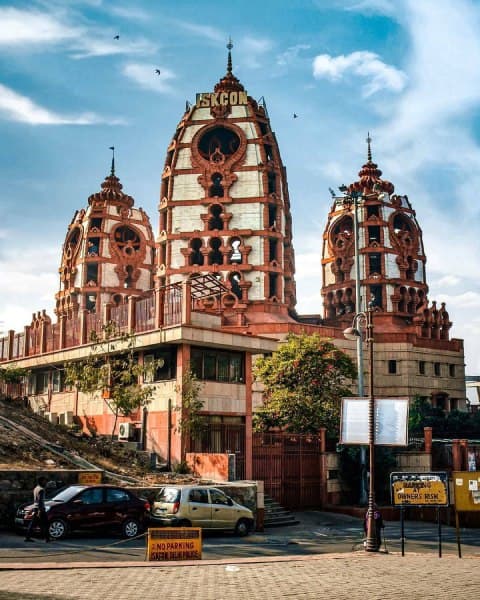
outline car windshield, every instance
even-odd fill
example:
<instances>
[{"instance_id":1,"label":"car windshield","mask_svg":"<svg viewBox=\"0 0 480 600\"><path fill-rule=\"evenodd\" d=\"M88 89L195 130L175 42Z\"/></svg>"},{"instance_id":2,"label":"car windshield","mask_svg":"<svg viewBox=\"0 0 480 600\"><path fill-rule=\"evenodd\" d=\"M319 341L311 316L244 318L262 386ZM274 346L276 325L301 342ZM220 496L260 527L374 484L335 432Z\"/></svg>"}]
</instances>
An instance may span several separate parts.
<instances>
[{"instance_id":1,"label":"car windshield","mask_svg":"<svg viewBox=\"0 0 480 600\"><path fill-rule=\"evenodd\" d=\"M157 501L167 503L174 503L180 499L180 489L174 488L166 487L159 492L157 496Z\"/></svg>"},{"instance_id":2,"label":"car windshield","mask_svg":"<svg viewBox=\"0 0 480 600\"><path fill-rule=\"evenodd\" d=\"M56 502L66 502L72 499L78 493L85 489L85 486L70 486L60 492L49 500Z\"/></svg>"}]
</instances>

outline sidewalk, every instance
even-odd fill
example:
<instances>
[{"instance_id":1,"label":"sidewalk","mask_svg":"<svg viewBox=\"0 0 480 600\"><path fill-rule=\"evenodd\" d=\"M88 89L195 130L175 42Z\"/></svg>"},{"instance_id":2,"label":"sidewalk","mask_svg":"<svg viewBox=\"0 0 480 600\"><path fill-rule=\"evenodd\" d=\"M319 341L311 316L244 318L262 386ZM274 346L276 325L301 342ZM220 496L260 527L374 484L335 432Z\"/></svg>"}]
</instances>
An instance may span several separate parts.
<instances>
[{"instance_id":1,"label":"sidewalk","mask_svg":"<svg viewBox=\"0 0 480 600\"><path fill-rule=\"evenodd\" d=\"M5 570L6 564L0 567L0 600L88 600L92 599L111 600L159 600L165 598L180 600L275 600L279 599L390 600L415 597L424 600L478 600L480 586L479 558L459 558L447 554L442 559L429 555L369 554L361 551L349 554L334 554L299 557L240 559L233 561L203 561L175 563L124 563L105 566L100 563L69 565L37 565L31 570Z\"/></svg>"}]
</instances>

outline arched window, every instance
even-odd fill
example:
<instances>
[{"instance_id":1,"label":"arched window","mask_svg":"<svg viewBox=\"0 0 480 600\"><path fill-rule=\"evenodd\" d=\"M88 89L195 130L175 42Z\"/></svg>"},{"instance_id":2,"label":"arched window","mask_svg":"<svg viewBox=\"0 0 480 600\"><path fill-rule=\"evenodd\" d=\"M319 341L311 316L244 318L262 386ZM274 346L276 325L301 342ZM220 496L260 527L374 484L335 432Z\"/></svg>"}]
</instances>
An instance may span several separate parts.
<instances>
[{"instance_id":1,"label":"arched window","mask_svg":"<svg viewBox=\"0 0 480 600\"><path fill-rule=\"evenodd\" d=\"M333 245L340 249L341 249L348 245L352 241L353 231L353 220L350 216L346 216L341 218L337 224L333 227L331 235L331 240Z\"/></svg>"},{"instance_id":2,"label":"arched window","mask_svg":"<svg viewBox=\"0 0 480 600\"><path fill-rule=\"evenodd\" d=\"M200 250L202 246L202 240L198 238L193 238L190 243L190 247L192 251L189 258L189 264L192 266L197 265L195 266L200 266L204 264L204 257Z\"/></svg>"},{"instance_id":3,"label":"arched window","mask_svg":"<svg viewBox=\"0 0 480 600\"><path fill-rule=\"evenodd\" d=\"M209 264L212 265L216 264L221 266L223 263L223 258L222 254L219 249L220 249L222 243L220 239L214 237L210 242L211 251L209 253Z\"/></svg>"},{"instance_id":4,"label":"arched window","mask_svg":"<svg viewBox=\"0 0 480 600\"><path fill-rule=\"evenodd\" d=\"M242 297L242 291L240 285L241 279L241 275L237 272L233 272L229 274L229 279L231 286L231 290L241 301Z\"/></svg>"},{"instance_id":5,"label":"arched window","mask_svg":"<svg viewBox=\"0 0 480 600\"><path fill-rule=\"evenodd\" d=\"M240 145L240 140L236 133L233 131L224 127L215 127L204 134L199 141L198 145L198 149L202 157L209 160L216 154L220 154L227 158L235 153L238 149Z\"/></svg>"},{"instance_id":6,"label":"arched window","mask_svg":"<svg viewBox=\"0 0 480 600\"><path fill-rule=\"evenodd\" d=\"M140 243L140 238L137 232L131 228L126 226L121 226L116 229L114 235L115 242L120 251L126 255L131 256L140 249L141 241Z\"/></svg>"},{"instance_id":7,"label":"arched window","mask_svg":"<svg viewBox=\"0 0 480 600\"><path fill-rule=\"evenodd\" d=\"M223 221L221 217L222 212L222 206L215 204L210 207L209 211L210 215L208 223L208 230L222 230L224 226Z\"/></svg>"},{"instance_id":8,"label":"arched window","mask_svg":"<svg viewBox=\"0 0 480 600\"><path fill-rule=\"evenodd\" d=\"M224 189L221 183L223 178L220 173L214 173L211 177L212 184L210 188L209 193L210 197L224 197Z\"/></svg>"},{"instance_id":9,"label":"arched window","mask_svg":"<svg viewBox=\"0 0 480 600\"><path fill-rule=\"evenodd\" d=\"M233 263L241 263L242 261L242 255L239 249L239 248L241 244L241 240L238 238L234 238L231 242L231 246L232 250L230 256L230 262Z\"/></svg>"}]
</instances>

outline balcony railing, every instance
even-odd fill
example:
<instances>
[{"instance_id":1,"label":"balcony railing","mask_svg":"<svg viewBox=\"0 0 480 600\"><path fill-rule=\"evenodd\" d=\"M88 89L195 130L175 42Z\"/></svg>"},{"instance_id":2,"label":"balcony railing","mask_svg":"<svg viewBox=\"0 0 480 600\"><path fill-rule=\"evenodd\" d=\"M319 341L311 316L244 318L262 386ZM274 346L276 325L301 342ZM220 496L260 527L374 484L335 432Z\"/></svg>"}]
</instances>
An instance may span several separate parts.
<instances>
[{"instance_id":1,"label":"balcony railing","mask_svg":"<svg viewBox=\"0 0 480 600\"><path fill-rule=\"evenodd\" d=\"M98 312L92 313L85 310L72 313L67 317L60 317L54 325L44 311L35 315L30 325L25 327L24 332L18 333L11 331L7 337L0 338L0 362L19 359L37 355L80 346L90 343L90 332L95 331L97 335L101 334L103 326L112 321L116 323L120 330L125 333L142 333L190 322L190 311L195 309L195 303L206 298L219 299L228 289L211 274L193 276L185 284L175 283L159 289L151 290L146 297L129 297L128 302L117 306L105 305Z\"/></svg>"}]
</instances>

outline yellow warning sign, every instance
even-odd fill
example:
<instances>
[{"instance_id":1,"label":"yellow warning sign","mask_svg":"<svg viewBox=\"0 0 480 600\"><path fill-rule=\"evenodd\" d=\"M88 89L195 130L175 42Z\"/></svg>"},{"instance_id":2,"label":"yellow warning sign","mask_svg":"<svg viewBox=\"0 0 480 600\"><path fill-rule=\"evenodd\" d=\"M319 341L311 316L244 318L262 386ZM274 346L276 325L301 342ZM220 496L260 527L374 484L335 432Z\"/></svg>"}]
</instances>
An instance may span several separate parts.
<instances>
[{"instance_id":1,"label":"yellow warning sign","mask_svg":"<svg viewBox=\"0 0 480 600\"><path fill-rule=\"evenodd\" d=\"M419 479L415 480L401 480L393 481L392 486L393 505L418 505L423 506L427 505L442 506L448 506L448 492L446 482L439 480L426 480Z\"/></svg>"},{"instance_id":2,"label":"yellow warning sign","mask_svg":"<svg viewBox=\"0 0 480 600\"><path fill-rule=\"evenodd\" d=\"M202 543L201 528L172 528L156 528L148 530L147 552L149 561L163 561L194 560L201 559L202 555Z\"/></svg>"},{"instance_id":3,"label":"yellow warning sign","mask_svg":"<svg viewBox=\"0 0 480 600\"><path fill-rule=\"evenodd\" d=\"M84 485L97 485L102 483L102 477L103 471L98 471L96 472L80 472L78 475L78 483Z\"/></svg>"}]
</instances>

